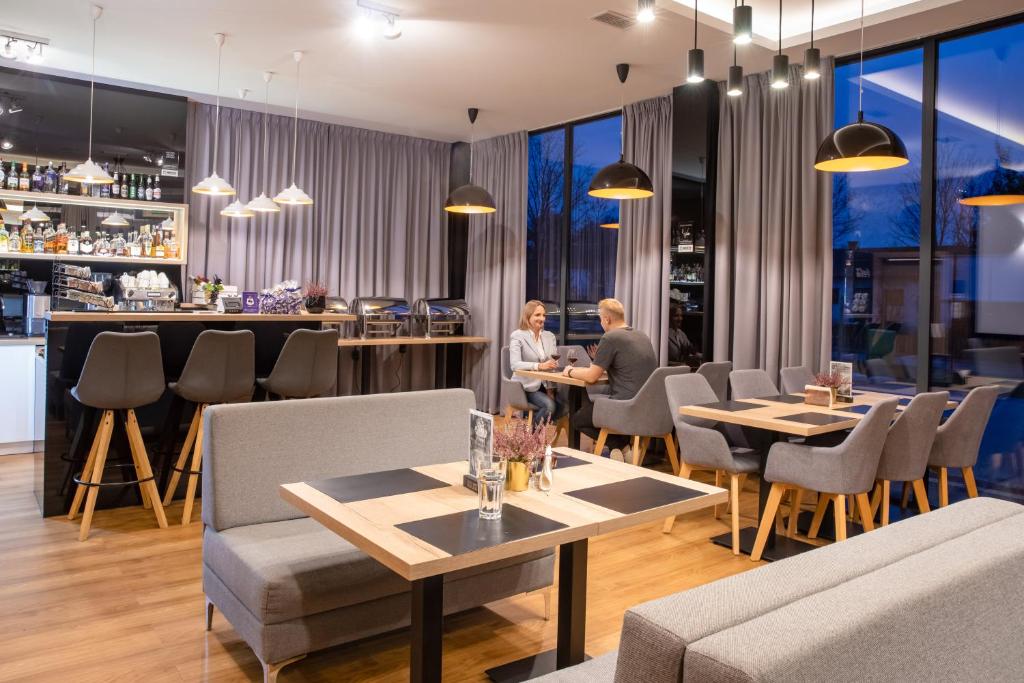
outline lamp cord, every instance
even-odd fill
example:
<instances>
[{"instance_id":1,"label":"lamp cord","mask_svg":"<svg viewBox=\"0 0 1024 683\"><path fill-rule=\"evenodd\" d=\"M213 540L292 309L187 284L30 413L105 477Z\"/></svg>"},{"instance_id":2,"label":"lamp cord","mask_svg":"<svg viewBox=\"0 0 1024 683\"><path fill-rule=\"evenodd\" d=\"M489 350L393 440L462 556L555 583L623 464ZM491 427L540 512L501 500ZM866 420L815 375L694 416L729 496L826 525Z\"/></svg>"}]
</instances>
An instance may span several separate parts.
<instances>
[{"instance_id":1,"label":"lamp cord","mask_svg":"<svg viewBox=\"0 0 1024 683\"><path fill-rule=\"evenodd\" d=\"M780 0L779 5L779 27L778 50L778 54L781 55L782 53L782 10L783 12L782 0Z\"/></svg>"},{"instance_id":2,"label":"lamp cord","mask_svg":"<svg viewBox=\"0 0 1024 683\"><path fill-rule=\"evenodd\" d=\"M864 61L864 22L865 0L861 0L860 35L860 60L858 86L858 117L862 119L863 113L863 83Z\"/></svg>"},{"instance_id":3,"label":"lamp cord","mask_svg":"<svg viewBox=\"0 0 1024 683\"><path fill-rule=\"evenodd\" d=\"M697 49L698 45L698 39L697 35L698 29L698 4L697 0L694 0L694 49Z\"/></svg>"},{"instance_id":4,"label":"lamp cord","mask_svg":"<svg viewBox=\"0 0 1024 683\"><path fill-rule=\"evenodd\" d=\"M91 151L93 135L93 124L94 92L95 70L96 36L96 24L99 17L93 17L92 46L92 70L90 84L90 112L89 127L88 150L87 158L91 160Z\"/></svg>"},{"instance_id":5,"label":"lamp cord","mask_svg":"<svg viewBox=\"0 0 1024 683\"><path fill-rule=\"evenodd\" d=\"M218 45L218 58L217 75L215 121L215 128L213 160L213 173L216 174L218 156L219 136L220 97L221 79L222 50L223 44L223 38Z\"/></svg>"},{"instance_id":6,"label":"lamp cord","mask_svg":"<svg viewBox=\"0 0 1024 683\"><path fill-rule=\"evenodd\" d=\"M813 50L814 44L814 24L815 8L815 4L814 0L811 0L811 17L810 40L810 46Z\"/></svg>"},{"instance_id":7,"label":"lamp cord","mask_svg":"<svg viewBox=\"0 0 1024 683\"><path fill-rule=\"evenodd\" d=\"M265 105L263 121L263 134L264 138L263 143L263 162L264 172L267 173L268 169L267 164L269 140L268 139L268 120L269 98L269 87L270 79L268 78L265 85ZM270 181L267 177L266 181Z\"/></svg>"},{"instance_id":8,"label":"lamp cord","mask_svg":"<svg viewBox=\"0 0 1024 683\"><path fill-rule=\"evenodd\" d=\"M294 109L293 143L292 179L294 184L296 180L295 174L296 172L297 146L297 128L300 76L301 58L296 64L296 87Z\"/></svg>"}]
</instances>

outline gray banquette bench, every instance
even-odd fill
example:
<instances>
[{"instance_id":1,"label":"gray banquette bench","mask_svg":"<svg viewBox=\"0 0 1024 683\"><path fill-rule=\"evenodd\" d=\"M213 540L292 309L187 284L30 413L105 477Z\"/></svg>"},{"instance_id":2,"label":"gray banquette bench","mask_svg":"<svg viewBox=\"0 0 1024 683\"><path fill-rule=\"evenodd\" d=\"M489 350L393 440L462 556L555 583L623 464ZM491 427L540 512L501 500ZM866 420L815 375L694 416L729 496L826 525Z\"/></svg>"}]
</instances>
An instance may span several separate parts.
<instances>
[{"instance_id":1,"label":"gray banquette bench","mask_svg":"<svg viewBox=\"0 0 1024 683\"><path fill-rule=\"evenodd\" d=\"M280 668L309 652L401 628L410 622L409 583L280 499L279 484L453 461L465 456L469 437L469 409L476 406L470 390L455 389L359 397L328 398L213 406L206 411L203 439L203 586L207 601L207 629L216 606L262 661L265 682L275 681ZM445 576L444 611L448 614L552 585L554 554L549 550Z\"/></svg>"},{"instance_id":2,"label":"gray banquette bench","mask_svg":"<svg viewBox=\"0 0 1024 683\"><path fill-rule=\"evenodd\" d=\"M1020 681L1024 676L1024 505L978 497L738 575L634 607L626 612L618 650L575 667L534 679L534 683L690 683L894 681Z\"/></svg>"}]
</instances>

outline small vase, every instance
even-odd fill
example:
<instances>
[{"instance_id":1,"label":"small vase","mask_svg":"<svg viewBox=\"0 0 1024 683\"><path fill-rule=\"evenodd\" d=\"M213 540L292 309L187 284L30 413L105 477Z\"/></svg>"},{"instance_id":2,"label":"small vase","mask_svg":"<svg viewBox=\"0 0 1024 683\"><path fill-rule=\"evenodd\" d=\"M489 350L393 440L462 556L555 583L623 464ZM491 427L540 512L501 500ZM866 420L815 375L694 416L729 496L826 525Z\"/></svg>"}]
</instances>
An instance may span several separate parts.
<instances>
[{"instance_id":1,"label":"small vase","mask_svg":"<svg viewBox=\"0 0 1024 683\"><path fill-rule=\"evenodd\" d=\"M530 475L530 469L528 464L523 462L509 462L506 479L506 488L510 491L517 492L526 491L529 485Z\"/></svg>"},{"instance_id":2,"label":"small vase","mask_svg":"<svg viewBox=\"0 0 1024 683\"><path fill-rule=\"evenodd\" d=\"M319 314L324 312L326 304L325 300L325 296L321 296L317 297L305 297L305 308L308 313L315 314Z\"/></svg>"},{"instance_id":3,"label":"small vase","mask_svg":"<svg viewBox=\"0 0 1024 683\"><path fill-rule=\"evenodd\" d=\"M837 389L833 387L825 387L813 385L807 385L805 388L805 403L809 405L814 405L829 408L835 407L837 401Z\"/></svg>"}]
</instances>

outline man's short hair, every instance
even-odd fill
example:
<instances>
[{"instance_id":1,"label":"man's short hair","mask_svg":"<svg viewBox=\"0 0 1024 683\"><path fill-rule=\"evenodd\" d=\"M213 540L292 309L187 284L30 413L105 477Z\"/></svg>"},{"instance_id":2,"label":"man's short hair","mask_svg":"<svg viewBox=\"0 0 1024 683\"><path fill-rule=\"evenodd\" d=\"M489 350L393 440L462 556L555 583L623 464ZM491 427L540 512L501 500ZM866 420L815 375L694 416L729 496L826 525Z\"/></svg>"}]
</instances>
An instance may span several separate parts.
<instances>
[{"instance_id":1,"label":"man's short hair","mask_svg":"<svg viewBox=\"0 0 1024 683\"><path fill-rule=\"evenodd\" d=\"M613 321L621 321L625 320L625 312L622 303L613 298L607 298L600 301L598 305L599 313L605 315Z\"/></svg>"}]
</instances>

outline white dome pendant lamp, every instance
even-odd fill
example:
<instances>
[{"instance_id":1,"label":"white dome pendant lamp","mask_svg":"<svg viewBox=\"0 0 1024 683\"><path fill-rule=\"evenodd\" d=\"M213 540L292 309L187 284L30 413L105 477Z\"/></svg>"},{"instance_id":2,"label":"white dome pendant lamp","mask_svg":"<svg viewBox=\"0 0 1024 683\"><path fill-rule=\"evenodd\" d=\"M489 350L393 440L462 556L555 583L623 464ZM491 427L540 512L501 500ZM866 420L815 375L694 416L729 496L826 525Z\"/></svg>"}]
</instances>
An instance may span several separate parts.
<instances>
[{"instance_id":1,"label":"white dome pendant lamp","mask_svg":"<svg viewBox=\"0 0 1024 683\"><path fill-rule=\"evenodd\" d=\"M296 63L296 88L294 114L293 143L293 154L291 174L293 183L274 197L273 201L279 204L294 205L312 205L314 200L296 185L297 133L300 74L300 65L304 53L300 51L294 51L293 56Z\"/></svg>"},{"instance_id":2,"label":"white dome pendant lamp","mask_svg":"<svg viewBox=\"0 0 1024 683\"><path fill-rule=\"evenodd\" d=\"M269 168L267 164L269 140L268 135L269 86L272 79L273 73L267 70L263 75L266 86L265 89L265 106L263 118L263 163L264 171L269 179ZM265 192L261 192L259 196L250 201L247 205L247 208L255 212L262 213L278 213L282 209L272 200L266 196Z\"/></svg>"},{"instance_id":3,"label":"white dome pendant lamp","mask_svg":"<svg viewBox=\"0 0 1024 683\"><path fill-rule=\"evenodd\" d=\"M210 175L191 188L193 193L215 196L231 196L236 194L234 188L224 179L219 176L216 171L218 156L219 130L220 98L222 48L225 40L225 34L217 33L213 36L218 49L217 79L213 157L212 171Z\"/></svg>"},{"instance_id":4,"label":"white dome pendant lamp","mask_svg":"<svg viewBox=\"0 0 1024 683\"><path fill-rule=\"evenodd\" d=\"M113 178L91 159L93 128L94 92L96 43L96 24L103 11L100 6L92 5L92 69L90 77L90 109L88 150L87 161L79 164L64 175L64 180L86 184L113 184Z\"/></svg>"}]
</instances>

